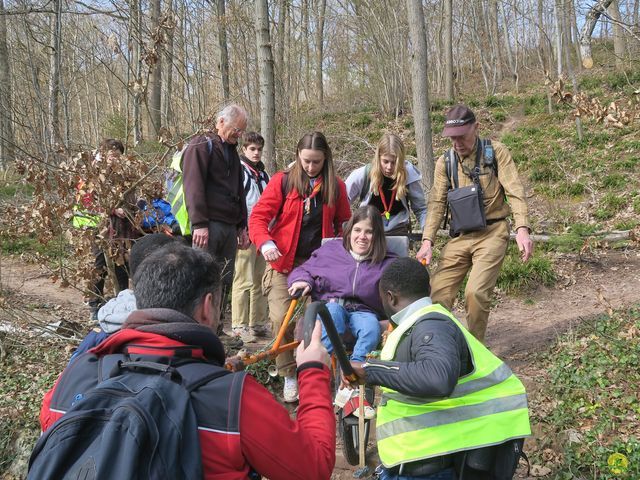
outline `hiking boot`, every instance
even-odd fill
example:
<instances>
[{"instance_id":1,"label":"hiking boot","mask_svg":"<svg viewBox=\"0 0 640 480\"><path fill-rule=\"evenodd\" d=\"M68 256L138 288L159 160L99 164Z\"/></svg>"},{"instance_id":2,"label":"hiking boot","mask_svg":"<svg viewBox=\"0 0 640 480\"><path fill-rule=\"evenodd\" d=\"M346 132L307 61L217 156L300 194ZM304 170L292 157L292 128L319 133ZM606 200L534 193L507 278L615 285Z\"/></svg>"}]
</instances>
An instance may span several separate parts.
<instances>
[{"instance_id":1,"label":"hiking boot","mask_svg":"<svg viewBox=\"0 0 640 480\"><path fill-rule=\"evenodd\" d=\"M269 328L265 325L255 325L250 328L252 334L256 337L263 338L267 338L271 336L271 332Z\"/></svg>"},{"instance_id":2,"label":"hiking boot","mask_svg":"<svg viewBox=\"0 0 640 480\"><path fill-rule=\"evenodd\" d=\"M233 350L238 350L242 347L244 343L241 337L234 336L230 336L223 331L217 334L226 351Z\"/></svg>"},{"instance_id":3,"label":"hiking boot","mask_svg":"<svg viewBox=\"0 0 640 480\"><path fill-rule=\"evenodd\" d=\"M298 395L298 383L296 377L284 377L284 383L283 394L284 402L289 403L293 403L297 401L299 396Z\"/></svg>"}]
</instances>

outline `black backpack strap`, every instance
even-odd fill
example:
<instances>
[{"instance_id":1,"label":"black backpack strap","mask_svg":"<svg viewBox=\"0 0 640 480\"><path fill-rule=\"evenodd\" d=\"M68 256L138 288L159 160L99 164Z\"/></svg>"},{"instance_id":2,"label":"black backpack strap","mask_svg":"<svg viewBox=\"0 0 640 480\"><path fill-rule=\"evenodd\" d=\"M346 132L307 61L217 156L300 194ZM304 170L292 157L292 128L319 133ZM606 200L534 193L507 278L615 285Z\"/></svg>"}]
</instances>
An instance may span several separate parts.
<instances>
[{"instance_id":1,"label":"black backpack strap","mask_svg":"<svg viewBox=\"0 0 640 480\"><path fill-rule=\"evenodd\" d=\"M251 180L252 174L248 169L245 164L241 160L242 170L243 168L243 173L246 177L246 179L244 183L244 189L245 197L249 192L251 188ZM258 179L258 186L260 190L260 194L262 192L260 188L260 182Z\"/></svg>"},{"instance_id":2,"label":"black backpack strap","mask_svg":"<svg viewBox=\"0 0 640 480\"><path fill-rule=\"evenodd\" d=\"M148 358L131 361L130 356L125 354L111 354L98 359L99 364L98 371L98 383L117 375L125 370L151 373L159 375L168 374L169 378L182 384L190 392L215 379L231 373L231 372L218 365L194 358L173 357L169 358L165 357L160 358L152 356Z\"/></svg>"},{"instance_id":3,"label":"black backpack strap","mask_svg":"<svg viewBox=\"0 0 640 480\"><path fill-rule=\"evenodd\" d=\"M281 191L283 198L283 199L286 198L287 192L287 188L288 178L289 172L283 172L283 174L281 182ZM284 200L283 201L284 204Z\"/></svg>"},{"instance_id":4,"label":"black backpack strap","mask_svg":"<svg viewBox=\"0 0 640 480\"><path fill-rule=\"evenodd\" d=\"M456 152L452 148L447 151L445 158L445 165L448 182L449 189L457 189L459 185L458 178L458 156Z\"/></svg>"},{"instance_id":5,"label":"black backpack strap","mask_svg":"<svg viewBox=\"0 0 640 480\"><path fill-rule=\"evenodd\" d=\"M524 459L527 465L527 470L526 477L529 477L530 475L530 469L531 467L529 459L527 455L524 451L525 450L521 450L520 453L520 457Z\"/></svg>"},{"instance_id":6,"label":"black backpack strap","mask_svg":"<svg viewBox=\"0 0 640 480\"><path fill-rule=\"evenodd\" d=\"M365 198L369 192L370 186L370 178L371 164L369 163L365 166L364 181L364 182L360 192L360 202L362 202Z\"/></svg>"},{"instance_id":7,"label":"black backpack strap","mask_svg":"<svg viewBox=\"0 0 640 480\"><path fill-rule=\"evenodd\" d=\"M275 219L279 218L283 210L284 204L286 200L287 192L288 177L289 173L289 172L284 171L281 180L281 186L282 202L279 209L277 215L276 213Z\"/></svg>"}]
</instances>

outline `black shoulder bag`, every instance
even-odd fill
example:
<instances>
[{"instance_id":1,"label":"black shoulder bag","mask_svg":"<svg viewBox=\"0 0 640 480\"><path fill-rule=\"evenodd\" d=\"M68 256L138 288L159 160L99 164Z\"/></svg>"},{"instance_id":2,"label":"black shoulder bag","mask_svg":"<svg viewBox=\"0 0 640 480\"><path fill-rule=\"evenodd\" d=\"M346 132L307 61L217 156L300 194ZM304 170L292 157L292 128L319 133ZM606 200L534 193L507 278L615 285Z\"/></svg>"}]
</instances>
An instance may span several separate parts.
<instances>
[{"instance_id":1,"label":"black shoulder bag","mask_svg":"<svg viewBox=\"0 0 640 480\"><path fill-rule=\"evenodd\" d=\"M476 148L476 160L474 168L470 175L474 185L458 188L458 156L451 148L447 154L450 156L451 168L451 173L453 188L447 192L447 200L449 209L451 213L450 229L450 233L453 238L463 233L484 230L487 224L486 220L482 190L479 177L480 171L480 159L482 155L481 143L479 139Z\"/></svg>"}]
</instances>

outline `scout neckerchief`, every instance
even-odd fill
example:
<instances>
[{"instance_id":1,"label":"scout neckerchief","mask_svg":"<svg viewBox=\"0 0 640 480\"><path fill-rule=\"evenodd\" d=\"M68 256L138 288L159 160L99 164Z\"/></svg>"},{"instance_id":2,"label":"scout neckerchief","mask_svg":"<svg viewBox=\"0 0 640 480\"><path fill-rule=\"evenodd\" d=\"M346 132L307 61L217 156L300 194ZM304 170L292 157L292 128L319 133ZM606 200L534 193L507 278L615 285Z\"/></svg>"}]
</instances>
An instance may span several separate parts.
<instances>
[{"instance_id":1,"label":"scout neckerchief","mask_svg":"<svg viewBox=\"0 0 640 480\"><path fill-rule=\"evenodd\" d=\"M379 186L379 192L380 196L383 206L384 210L382 214L388 222L390 218L390 211L395 201L396 193L396 188L392 189L391 199L388 205L386 200L382 186Z\"/></svg>"},{"instance_id":2,"label":"scout neckerchief","mask_svg":"<svg viewBox=\"0 0 640 480\"><path fill-rule=\"evenodd\" d=\"M254 178L258 187L260 194L262 194L263 190L261 180L260 172L256 169L255 169L250 165L249 161L246 162L242 160L241 161L250 171L250 172Z\"/></svg>"},{"instance_id":3,"label":"scout neckerchief","mask_svg":"<svg viewBox=\"0 0 640 480\"><path fill-rule=\"evenodd\" d=\"M308 215L310 214L310 203L313 198L320 192L322 185L322 180L324 179L320 176L316 178L315 184L312 189L311 193L307 196L304 197L305 210L305 214Z\"/></svg>"}]
</instances>

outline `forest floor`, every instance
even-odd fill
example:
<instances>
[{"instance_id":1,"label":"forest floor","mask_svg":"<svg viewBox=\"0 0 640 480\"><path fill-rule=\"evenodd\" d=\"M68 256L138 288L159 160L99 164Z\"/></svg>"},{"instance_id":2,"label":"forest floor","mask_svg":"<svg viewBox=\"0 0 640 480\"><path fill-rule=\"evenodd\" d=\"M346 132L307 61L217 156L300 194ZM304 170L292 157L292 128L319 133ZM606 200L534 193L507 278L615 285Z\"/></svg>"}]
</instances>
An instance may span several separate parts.
<instances>
[{"instance_id":1,"label":"forest floor","mask_svg":"<svg viewBox=\"0 0 640 480\"><path fill-rule=\"evenodd\" d=\"M549 438L544 425L535 423L544 416L550 382L540 354L554 347L559 336L598 321L601 315L640 304L640 252L639 248L616 248L603 242L594 232L628 230L639 226L640 202L638 171L640 144L636 131L607 131L604 126L588 125L593 131L588 142L571 142L573 123L567 112L561 111L551 116L543 114L546 98L542 95L529 96L524 107L514 101L513 108L496 107L479 111L481 122L492 138L499 138L514 152L521 153L517 163L527 188L531 216L536 233L561 235L575 243L569 248L537 245L538 256L549 260L555 276L553 286L539 286L515 296L497 290L489 322L487 344L491 350L507 362L527 386L533 423L533 437L527 440L525 448L533 459L531 478L548 476L553 470L553 459L563 455L563 438ZM20 478L37 434L37 414L43 393L50 387L78 342L91 327L81 291L52 282L49 271L16 255L0 256L0 480ZM348 465L341 453L341 441L338 437L336 466L332 479L339 480L351 479L356 468ZM374 431L369 439L367 464L374 468L378 463ZM370 133L377 138L381 127L371 114ZM464 309L458 304L453 312L464 320ZM277 396L281 386L272 382L268 386ZM584 191L567 195L575 185L584 187ZM435 137L438 152L442 150L443 138ZM264 343L247 344L250 350L262 348ZM528 478L521 467L518 478ZM344 127L337 117L334 126ZM287 406L294 415L296 406Z\"/></svg>"},{"instance_id":2,"label":"forest floor","mask_svg":"<svg viewBox=\"0 0 640 480\"><path fill-rule=\"evenodd\" d=\"M624 308L640 303L640 253L634 250L594 250L585 255L559 254L554 265L558 278L555 288L540 287L524 296L518 297L499 295L491 314L488 332L487 343L491 350L506 361L526 384L530 396L534 398L539 387L533 382L540 370L534 359L536 354L549 347L560 334L570 331L584 321L606 313L612 309ZM69 287L63 288L50 280L46 272L36 265L25 263L16 257L3 257L1 266L2 290L11 289L11 308L23 307L30 312L31 324L45 325L64 319L74 325L84 323L78 319L87 318L88 309L82 304L82 293ZM338 456L333 479L351 479L356 467L349 466L341 454L340 439L338 439ZM369 444L367 462L372 468L378 463L373 434ZM7 322L6 311L5 307L0 312L0 323ZM456 309L455 314L464 319L464 311ZM68 351L72 350L74 342L69 342ZM261 344L247 344L256 349ZM33 402L40 402L41 398L33 398ZM62 365L50 365L52 369Z\"/></svg>"}]
</instances>

